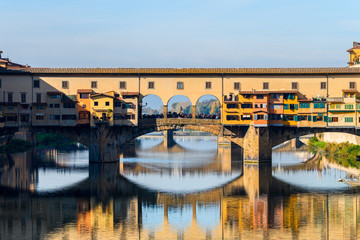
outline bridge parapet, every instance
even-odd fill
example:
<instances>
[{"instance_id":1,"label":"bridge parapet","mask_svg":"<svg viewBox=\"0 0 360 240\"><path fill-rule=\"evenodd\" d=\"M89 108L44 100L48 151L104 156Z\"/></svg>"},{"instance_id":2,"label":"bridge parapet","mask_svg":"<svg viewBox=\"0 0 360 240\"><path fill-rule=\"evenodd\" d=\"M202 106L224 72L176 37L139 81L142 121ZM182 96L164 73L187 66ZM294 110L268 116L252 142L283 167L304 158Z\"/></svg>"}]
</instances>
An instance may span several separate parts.
<instances>
[{"instance_id":1,"label":"bridge parapet","mask_svg":"<svg viewBox=\"0 0 360 240\"><path fill-rule=\"evenodd\" d=\"M148 119L140 119L139 122L139 126L144 127L148 126L161 125L221 125L221 120L219 119L202 119L182 118L170 118L166 119L160 118L150 118Z\"/></svg>"}]
</instances>

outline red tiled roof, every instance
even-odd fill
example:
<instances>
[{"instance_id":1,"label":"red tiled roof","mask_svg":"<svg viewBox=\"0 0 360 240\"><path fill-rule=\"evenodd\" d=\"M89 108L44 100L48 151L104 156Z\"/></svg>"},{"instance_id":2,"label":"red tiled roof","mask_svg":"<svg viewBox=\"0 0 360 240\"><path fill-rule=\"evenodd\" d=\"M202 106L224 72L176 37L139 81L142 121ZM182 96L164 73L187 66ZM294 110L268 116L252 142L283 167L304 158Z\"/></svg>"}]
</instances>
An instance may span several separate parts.
<instances>
[{"instance_id":1,"label":"red tiled roof","mask_svg":"<svg viewBox=\"0 0 360 240\"><path fill-rule=\"evenodd\" d=\"M356 93L358 91L355 89L342 89L343 93L344 92Z\"/></svg>"},{"instance_id":2,"label":"red tiled roof","mask_svg":"<svg viewBox=\"0 0 360 240\"><path fill-rule=\"evenodd\" d=\"M354 47L352 48L347 50L347 52L350 52L355 49L360 49L360 46L356 46L358 47Z\"/></svg>"},{"instance_id":3,"label":"red tiled roof","mask_svg":"<svg viewBox=\"0 0 360 240\"><path fill-rule=\"evenodd\" d=\"M99 94L94 94L90 96L91 98L99 96L104 96L112 98L114 98L114 96L105 94L103 93L97 93Z\"/></svg>"},{"instance_id":4,"label":"red tiled roof","mask_svg":"<svg viewBox=\"0 0 360 240\"><path fill-rule=\"evenodd\" d=\"M314 99L310 98L301 98L303 99L298 99L299 102L310 102Z\"/></svg>"},{"instance_id":5,"label":"red tiled roof","mask_svg":"<svg viewBox=\"0 0 360 240\"><path fill-rule=\"evenodd\" d=\"M135 95L138 96L139 94L139 92L121 92L121 94L127 96L131 96Z\"/></svg>"},{"instance_id":6,"label":"red tiled roof","mask_svg":"<svg viewBox=\"0 0 360 240\"><path fill-rule=\"evenodd\" d=\"M307 74L336 74L355 73L360 74L360 68L354 68L341 67L337 68L22 68L14 68L1 71L7 73L21 73L46 74L237 74L252 75L256 74L260 75L273 74L292 75Z\"/></svg>"},{"instance_id":7,"label":"red tiled roof","mask_svg":"<svg viewBox=\"0 0 360 240\"><path fill-rule=\"evenodd\" d=\"M78 89L77 92L80 93L91 93L94 91L91 89Z\"/></svg>"}]
</instances>

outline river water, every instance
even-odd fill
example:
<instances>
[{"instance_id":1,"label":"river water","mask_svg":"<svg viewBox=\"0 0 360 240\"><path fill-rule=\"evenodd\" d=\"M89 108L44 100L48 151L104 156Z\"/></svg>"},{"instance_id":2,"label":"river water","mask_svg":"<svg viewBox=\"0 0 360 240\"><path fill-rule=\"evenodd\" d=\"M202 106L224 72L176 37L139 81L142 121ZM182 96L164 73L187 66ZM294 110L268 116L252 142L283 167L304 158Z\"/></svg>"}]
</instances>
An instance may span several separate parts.
<instances>
[{"instance_id":1,"label":"river water","mask_svg":"<svg viewBox=\"0 0 360 240\"><path fill-rule=\"evenodd\" d=\"M304 162L313 156L305 150L293 149L287 145L274 149L272 164L244 164L241 158L241 150L233 146L218 146L216 136L174 136L175 142L168 143L163 141L163 137L158 135L144 135L123 149L119 163L111 164L88 164L88 151L82 148L76 149L52 149L2 156L0 163L0 239L183 239L360 239L360 196L357 188L351 188L337 179L353 177L346 172L328 167L324 163L316 161Z\"/></svg>"}]
</instances>

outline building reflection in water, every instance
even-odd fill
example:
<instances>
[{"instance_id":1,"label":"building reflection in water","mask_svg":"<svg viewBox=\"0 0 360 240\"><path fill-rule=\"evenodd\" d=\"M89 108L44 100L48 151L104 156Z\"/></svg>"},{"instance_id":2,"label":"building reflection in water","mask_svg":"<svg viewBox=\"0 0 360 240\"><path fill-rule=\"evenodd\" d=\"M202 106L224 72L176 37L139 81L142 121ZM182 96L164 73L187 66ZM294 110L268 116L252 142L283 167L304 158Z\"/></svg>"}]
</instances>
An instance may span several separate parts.
<instances>
[{"instance_id":1,"label":"building reflection in water","mask_svg":"<svg viewBox=\"0 0 360 240\"><path fill-rule=\"evenodd\" d=\"M152 172L156 166L159 173L171 174L172 170L167 168L161 169L158 164L149 169L147 164L139 164L135 161L122 163L89 166L89 177L50 195L41 195L31 185L36 179L36 168L33 163L19 160L32 156L18 154L2 162L0 175L2 187L0 195L0 239L137 239L310 239L357 239L360 235L360 195L351 191L333 194L327 193L306 193L301 189L280 180L272 176L272 167L268 165L244 164L240 169L236 162L238 154L223 148L216 152L213 160L202 162L203 173L211 172L222 173L241 170L241 176L230 183L214 188L199 192L175 194L158 192L143 188L127 180L121 174L132 169L141 173ZM184 163L180 169L184 172L196 173ZM23 173L21 178L16 176L16 171ZM197 172L202 171L199 164ZM30 190L20 192L16 190Z\"/></svg>"}]
</instances>

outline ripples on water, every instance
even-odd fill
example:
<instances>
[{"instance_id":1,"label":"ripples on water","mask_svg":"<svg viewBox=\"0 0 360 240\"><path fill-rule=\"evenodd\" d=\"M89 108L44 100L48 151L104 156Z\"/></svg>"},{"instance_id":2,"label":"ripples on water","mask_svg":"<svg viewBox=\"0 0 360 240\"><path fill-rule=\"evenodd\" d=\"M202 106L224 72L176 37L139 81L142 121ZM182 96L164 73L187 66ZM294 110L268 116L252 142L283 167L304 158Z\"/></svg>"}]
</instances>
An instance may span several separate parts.
<instances>
[{"instance_id":1,"label":"ripples on water","mask_svg":"<svg viewBox=\"0 0 360 240\"><path fill-rule=\"evenodd\" d=\"M308 152L285 148L279 148L274 151L272 165L259 165L244 164L241 160L241 150L224 146L218 148L216 137L206 136L175 136L175 142L164 144L162 136L150 136L146 135L122 150L120 164L88 165L88 151L81 149L56 149L17 154L5 157L0 162L0 239L178 239L360 239L360 196L337 179L349 176L345 171L329 168L318 162L303 162L312 157Z\"/></svg>"}]
</instances>

